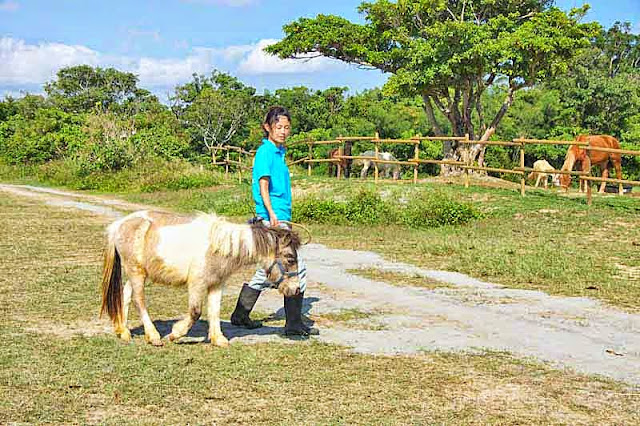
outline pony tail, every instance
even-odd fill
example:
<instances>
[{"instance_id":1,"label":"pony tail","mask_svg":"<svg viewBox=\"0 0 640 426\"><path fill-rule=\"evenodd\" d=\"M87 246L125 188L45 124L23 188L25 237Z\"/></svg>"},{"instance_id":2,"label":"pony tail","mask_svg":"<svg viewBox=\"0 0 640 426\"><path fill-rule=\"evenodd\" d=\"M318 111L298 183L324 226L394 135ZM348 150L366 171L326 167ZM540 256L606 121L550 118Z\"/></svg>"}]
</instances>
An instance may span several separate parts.
<instances>
[{"instance_id":1,"label":"pony tail","mask_svg":"<svg viewBox=\"0 0 640 426\"><path fill-rule=\"evenodd\" d=\"M100 314L100 318L106 312L114 324L116 329L122 328L123 316L123 294L121 270L121 261L120 256L115 246L112 235L109 235L107 244L105 248L102 284L102 304Z\"/></svg>"}]
</instances>

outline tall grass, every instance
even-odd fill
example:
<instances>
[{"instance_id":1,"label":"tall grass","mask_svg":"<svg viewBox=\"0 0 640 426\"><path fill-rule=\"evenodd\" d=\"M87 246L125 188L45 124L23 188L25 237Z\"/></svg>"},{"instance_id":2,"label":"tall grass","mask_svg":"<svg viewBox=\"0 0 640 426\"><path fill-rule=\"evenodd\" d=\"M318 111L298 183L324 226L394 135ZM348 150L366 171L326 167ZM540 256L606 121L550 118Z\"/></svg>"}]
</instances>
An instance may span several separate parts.
<instances>
[{"instance_id":1,"label":"tall grass","mask_svg":"<svg viewBox=\"0 0 640 426\"><path fill-rule=\"evenodd\" d=\"M68 160L54 161L39 165L16 166L0 164L0 179L24 183L36 182L47 185L68 187L72 189L91 190L103 192L151 192L165 190L175 190L197 188L220 185L223 179L222 175L219 171L203 166L195 165L183 160L176 160L168 161L155 158L115 172L98 171L87 174L76 162Z\"/></svg>"}]
</instances>

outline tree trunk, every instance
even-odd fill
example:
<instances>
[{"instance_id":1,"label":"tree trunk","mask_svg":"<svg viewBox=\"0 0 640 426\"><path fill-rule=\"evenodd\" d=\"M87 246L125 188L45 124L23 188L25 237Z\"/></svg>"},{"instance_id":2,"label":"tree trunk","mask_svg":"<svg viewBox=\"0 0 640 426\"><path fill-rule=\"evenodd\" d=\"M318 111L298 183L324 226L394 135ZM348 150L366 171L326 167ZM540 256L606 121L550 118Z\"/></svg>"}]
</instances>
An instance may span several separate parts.
<instances>
[{"instance_id":1,"label":"tree trunk","mask_svg":"<svg viewBox=\"0 0 640 426\"><path fill-rule=\"evenodd\" d=\"M437 136L444 136L444 135L436 119L432 103L431 95L423 94L422 96L424 104L424 108L432 128L433 133ZM453 141L443 141L443 159L454 159L455 155L456 145L454 145ZM454 167L447 165L441 165L441 175L446 176L451 175ZM455 129L459 126L453 125L452 128Z\"/></svg>"},{"instance_id":2,"label":"tree trunk","mask_svg":"<svg viewBox=\"0 0 640 426\"><path fill-rule=\"evenodd\" d=\"M432 130L436 136L442 136L442 131L437 122L431 101L431 96L423 94L424 109L427 115L429 121L432 127Z\"/></svg>"},{"instance_id":3,"label":"tree trunk","mask_svg":"<svg viewBox=\"0 0 640 426\"><path fill-rule=\"evenodd\" d=\"M484 132L479 141L488 141L495 132L500 122L512 104L514 99L514 94L517 89L515 85L510 85L506 96L500 109L488 127ZM475 144L470 151L470 161L474 162L477 158L478 167L484 167L484 157L486 149L486 145L480 144Z\"/></svg>"}]
</instances>

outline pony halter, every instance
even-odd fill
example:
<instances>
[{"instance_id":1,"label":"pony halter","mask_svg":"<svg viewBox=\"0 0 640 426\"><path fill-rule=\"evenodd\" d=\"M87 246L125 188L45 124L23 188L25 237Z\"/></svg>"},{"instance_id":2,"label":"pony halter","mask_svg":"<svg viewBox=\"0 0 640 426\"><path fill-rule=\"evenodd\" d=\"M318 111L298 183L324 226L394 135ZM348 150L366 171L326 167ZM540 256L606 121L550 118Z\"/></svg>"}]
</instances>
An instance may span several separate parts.
<instances>
[{"instance_id":1,"label":"pony halter","mask_svg":"<svg viewBox=\"0 0 640 426\"><path fill-rule=\"evenodd\" d=\"M291 272L287 272L281 260L279 259L275 259L266 271L267 278L271 273L274 266L278 266L280 272L280 276L277 280L273 282L268 280L269 279L265 280L265 284L269 285L269 287L274 289L278 289L280 284L287 278L291 278L299 275L298 271Z\"/></svg>"}]
</instances>

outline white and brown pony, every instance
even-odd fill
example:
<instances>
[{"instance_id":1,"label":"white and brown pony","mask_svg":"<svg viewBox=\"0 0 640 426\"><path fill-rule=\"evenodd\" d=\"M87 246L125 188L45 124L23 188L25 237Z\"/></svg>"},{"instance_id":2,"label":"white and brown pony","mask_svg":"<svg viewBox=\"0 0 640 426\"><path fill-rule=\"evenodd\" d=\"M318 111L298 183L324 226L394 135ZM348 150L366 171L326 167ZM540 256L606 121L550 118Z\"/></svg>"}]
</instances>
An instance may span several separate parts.
<instances>
[{"instance_id":1,"label":"white and brown pony","mask_svg":"<svg viewBox=\"0 0 640 426\"><path fill-rule=\"evenodd\" d=\"M361 177L362 179L366 178L368 171L372 165L377 165L378 168L382 175L388 178L393 177L394 181L400 179L400 166L396 164L383 163L368 159L363 158L361 159L356 159L353 163L357 165L362 164L363 166L361 173ZM375 151L369 150L359 155L359 157L363 157L376 158L385 161L398 161L390 152L378 152L377 157Z\"/></svg>"},{"instance_id":2,"label":"white and brown pony","mask_svg":"<svg viewBox=\"0 0 640 426\"><path fill-rule=\"evenodd\" d=\"M536 179L535 186L537 188L542 180L545 190L548 186L548 176L551 176L551 179L553 186L560 186L560 174L556 173L553 173L555 170L553 166L544 159L540 159L533 163L533 171L526 177L529 179Z\"/></svg>"},{"instance_id":3,"label":"white and brown pony","mask_svg":"<svg viewBox=\"0 0 640 426\"><path fill-rule=\"evenodd\" d=\"M156 283L187 286L189 310L185 318L174 323L169 339L173 341L186 335L192 326L200 318L204 296L208 299L209 336L211 343L217 346L228 346L228 341L222 333L219 318L222 287L229 276L243 266L259 263L267 272L267 280L285 296L292 296L299 292L299 283L297 271L297 252L301 243L296 233L285 229L267 227L261 224L235 224L213 214L202 214L195 216L185 216L149 211L138 211L114 222L108 227L102 284L102 304L101 313L107 313L114 324L115 333L125 342L132 338L127 326L128 310L132 297L144 325L145 339L153 345L162 345L161 337L150 318L145 305L144 294L144 284L147 279ZM122 285L121 268L129 279Z\"/></svg>"},{"instance_id":4,"label":"white and brown pony","mask_svg":"<svg viewBox=\"0 0 640 426\"><path fill-rule=\"evenodd\" d=\"M621 155L618 153L612 153L592 150L588 150L576 145L571 145L568 150L561 170L566 171L571 171L576 163L580 162L582 172L590 171L592 166L598 166L601 170L601 174L603 178L608 178L609 174L608 167L610 161L612 163L616 172L617 179L622 179L621 166ZM575 140L579 142L588 142L590 146L604 148L620 149L620 145L617 139L611 136L605 135L580 135ZM567 191L571 183L571 175L563 175L561 178L561 186ZM602 182L599 192L603 194L607 182ZM589 183L585 180L582 180L579 190L583 190L582 182L584 182L584 191Z\"/></svg>"}]
</instances>

